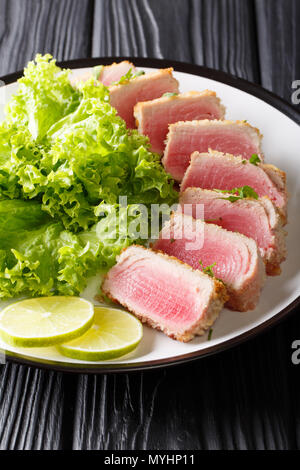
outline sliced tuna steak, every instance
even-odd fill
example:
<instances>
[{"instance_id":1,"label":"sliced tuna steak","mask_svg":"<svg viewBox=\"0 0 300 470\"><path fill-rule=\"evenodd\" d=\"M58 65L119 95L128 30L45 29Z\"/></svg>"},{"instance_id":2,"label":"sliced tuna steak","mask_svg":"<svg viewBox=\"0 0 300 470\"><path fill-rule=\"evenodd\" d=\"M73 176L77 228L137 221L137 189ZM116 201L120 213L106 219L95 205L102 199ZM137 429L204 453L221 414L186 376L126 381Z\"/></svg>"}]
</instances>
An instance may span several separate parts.
<instances>
[{"instance_id":1,"label":"sliced tuna steak","mask_svg":"<svg viewBox=\"0 0 300 470\"><path fill-rule=\"evenodd\" d=\"M130 62L128 61L123 61L119 63L114 63L108 66L104 66L101 70L97 80L101 81L106 87L113 85L114 82L118 82L122 76L126 75L129 70L131 69L133 73L136 72L135 66Z\"/></svg>"},{"instance_id":2,"label":"sliced tuna steak","mask_svg":"<svg viewBox=\"0 0 300 470\"><path fill-rule=\"evenodd\" d=\"M117 263L108 273L103 284L102 289L109 297L118 302L132 312L144 322L173 338L185 342L191 340L194 336L203 334L205 330L213 324L223 306L224 302L227 298L226 290L223 284L179 261L166 255L138 246L133 245L122 252Z\"/></svg>"},{"instance_id":3,"label":"sliced tuna steak","mask_svg":"<svg viewBox=\"0 0 300 470\"><path fill-rule=\"evenodd\" d=\"M206 120L224 119L225 109L220 100L213 91L206 90L201 92L192 91L169 97L163 97L150 101L138 103L134 109L134 114L139 132L149 137L153 151L162 154L165 147L165 141L168 131L168 125L179 121Z\"/></svg>"},{"instance_id":4,"label":"sliced tuna steak","mask_svg":"<svg viewBox=\"0 0 300 470\"><path fill-rule=\"evenodd\" d=\"M191 154L195 151L206 152L210 149L234 155L239 155L248 160L253 154L257 154L262 162L263 156L261 152L261 136L258 130L247 123L243 121L236 121L204 120L202 121L180 122L170 125L164 155L162 162L167 172L171 174L175 180L181 181L189 164Z\"/></svg>"},{"instance_id":5,"label":"sliced tuna steak","mask_svg":"<svg viewBox=\"0 0 300 470\"><path fill-rule=\"evenodd\" d=\"M117 109L118 113L125 121L129 128L135 128L135 120L133 112L135 105L140 101L146 101L161 97L165 92L178 93L178 83L172 74L173 68L163 69L143 75L137 77L122 84L110 87L110 104Z\"/></svg>"},{"instance_id":6,"label":"sliced tuna steak","mask_svg":"<svg viewBox=\"0 0 300 470\"><path fill-rule=\"evenodd\" d=\"M131 68L134 73L136 71L135 66L131 62L127 61L123 61L119 63L114 63L107 66L103 66L99 65L99 72L97 78L100 81L107 87L120 80L121 77L127 73ZM86 81L94 76L93 71L89 70L78 76L71 79L72 86L76 86L79 82Z\"/></svg>"},{"instance_id":7,"label":"sliced tuna steak","mask_svg":"<svg viewBox=\"0 0 300 470\"><path fill-rule=\"evenodd\" d=\"M280 263L284 261L286 257L286 253L285 232L282 225L282 220L277 210L269 198L265 197L257 199L241 199L233 203L223 198L228 198L231 194L221 194L215 191L205 190L198 188L188 188L180 195L180 202L182 210L185 214L192 215L195 219L200 212L196 210L198 205L203 205L204 209L204 221L211 223L216 224L228 230L241 233L255 240L258 246L261 255L266 265L267 273L271 275L280 274Z\"/></svg>"},{"instance_id":8,"label":"sliced tuna steak","mask_svg":"<svg viewBox=\"0 0 300 470\"><path fill-rule=\"evenodd\" d=\"M228 231L216 225L206 223L199 219L193 219L191 216L179 213L174 213L170 221L166 223L161 232L159 240L154 244L153 248L162 251L170 256L174 256L196 269L200 269L215 264L212 268L214 275L225 283L228 290L229 299L226 305L233 310L244 311L251 310L256 307L265 278L265 267L257 248L255 241L240 234ZM204 232L203 244L193 249L188 248L200 231Z\"/></svg>"},{"instance_id":9,"label":"sliced tuna steak","mask_svg":"<svg viewBox=\"0 0 300 470\"><path fill-rule=\"evenodd\" d=\"M252 187L260 197L267 196L281 212L284 218L286 217L286 211L287 197L285 179L285 173L272 165L261 164L255 165L250 163L239 157L235 157L231 155L212 151L201 154L196 152L192 155L190 164L186 172L181 185L181 192L190 187L199 187L203 189L214 189L229 190L247 185Z\"/></svg>"}]
</instances>

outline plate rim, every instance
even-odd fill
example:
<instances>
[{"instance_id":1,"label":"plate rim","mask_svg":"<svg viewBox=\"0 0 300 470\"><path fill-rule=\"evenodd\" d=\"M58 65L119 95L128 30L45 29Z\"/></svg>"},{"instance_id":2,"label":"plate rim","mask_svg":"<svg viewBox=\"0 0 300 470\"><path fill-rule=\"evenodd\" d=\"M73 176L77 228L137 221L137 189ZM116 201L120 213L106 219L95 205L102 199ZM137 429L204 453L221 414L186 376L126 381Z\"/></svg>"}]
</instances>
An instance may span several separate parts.
<instances>
[{"instance_id":1,"label":"plate rim","mask_svg":"<svg viewBox=\"0 0 300 470\"><path fill-rule=\"evenodd\" d=\"M227 350L261 334L296 312L296 308L300 306L300 295L296 299L269 319L245 332L216 345L200 350L167 358L135 363L114 363L102 364L70 363L36 358L2 349L6 360L13 363L62 372L90 374L127 373L174 366L197 360ZM115 61L127 60L135 63L138 67L165 68L172 67L176 71L211 79L241 90L258 98L270 105L284 114L300 126L300 113L296 108L282 98L259 85L225 72L211 68L185 62L153 58L145 58L126 56L109 56L103 57L77 59L65 61L56 61L59 66L72 69L92 67L99 64L108 65ZM23 71L19 71L0 77L5 85L11 84L23 75Z\"/></svg>"}]
</instances>

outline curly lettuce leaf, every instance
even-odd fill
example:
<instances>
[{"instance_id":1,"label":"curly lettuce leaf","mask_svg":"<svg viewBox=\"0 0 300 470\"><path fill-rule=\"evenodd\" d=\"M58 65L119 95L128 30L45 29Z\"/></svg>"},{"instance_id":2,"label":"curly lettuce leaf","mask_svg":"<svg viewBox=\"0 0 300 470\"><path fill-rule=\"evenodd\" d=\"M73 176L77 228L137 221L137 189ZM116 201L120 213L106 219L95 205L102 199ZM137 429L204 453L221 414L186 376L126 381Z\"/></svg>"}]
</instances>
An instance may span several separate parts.
<instances>
[{"instance_id":1,"label":"curly lettuce leaf","mask_svg":"<svg viewBox=\"0 0 300 470\"><path fill-rule=\"evenodd\" d=\"M39 296L59 294L76 295L85 287L90 267L88 263L81 263L82 253L86 253L89 247L77 239L76 235L64 230L61 222L52 222L41 223L38 227L38 221L42 222L46 215L39 207L40 212L38 215L38 207L33 202L26 202L27 206L26 213L32 209L31 220L37 225L33 228L24 227L30 224L30 219L24 223L24 219L20 211L21 207L16 207L15 223L18 230L7 230L8 226L13 227L13 221L7 224L1 222L0 229L0 298L7 298L24 295L29 296ZM96 262L91 252L86 256L92 261ZM68 247L72 247L72 256L67 254ZM11 205L21 201L9 201ZM68 270L69 276L66 276L66 270ZM37 215L35 221L33 214ZM66 263L67 269L62 264ZM64 253L63 258L61 252Z\"/></svg>"},{"instance_id":2,"label":"curly lettuce leaf","mask_svg":"<svg viewBox=\"0 0 300 470\"><path fill-rule=\"evenodd\" d=\"M26 127L10 125L5 122L0 125L0 199L11 198L11 199L20 198L26 199L37 197L40 193L39 185L46 184L46 178L39 167L40 161L45 153L45 149L34 141L29 131Z\"/></svg>"},{"instance_id":3,"label":"curly lettuce leaf","mask_svg":"<svg viewBox=\"0 0 300 470\"><path fill-rule=\"evenodd\" d=\"M18 80L19 86L18 91L12 98L6 108L6 120L10 123L27 126L31 134L34 139L41 140L51 126L57 121L71 112L78 106L79 100L79 94L71 85L69 79L69 70L63 70L57 66L55 61L50 54L43 55L37 54L35 60L28 63L24 71L24 76Z\"/></svg>"},{"instance_id":4,"label":"curly lettuce leaf","mask_svg":"<svg viewBox=\"0 0 300 470\"><path fill-rule=\"evenodd\" d=\"M145 220L136 206L120 207L118 204L114 205L107 205L103 203L97 208L97 212L101 219L99 222L86 231L81 232L66 241L66 236L69 237L70 232L66 231L61 236L65 238L65 245L59 250L60 274L58 279L62 282L59 287L61 293L65 295L70 295L76 288L80 293L86 286L86 277L91 276L100 271L106 271L115 264L116 258L122 250L134 243L145 244L147 237L140 238L143 234L141 228L144 225L145 230ZM138 228L136 233L130 232L130 224ZM148 234L148 221L146 221L147 229Z\"/></svg>"},{"instance_id":5,"label":"curly lettuce leaf","mask_svg":"<svg viewBox=\"0 0 300 470\"><path fill-rule=\"evenodd\" d=\"M116 110L110 106L108 90L101 84L90 80L80 85L78 92L80 96L80 102L75 110L54 123L48 130L41 144L35 141L27 127L4 124L3 133L11 132L10 143L4 149L5 161L0 168L0 197L31 199L35 198L41 201L44 210L52 216L61 220L65 228L74 231L86 229L98 221L93 209L102 201L112 204L117 203L119 196L127 196L130 204L141 203L147 204L166 202L171 203L178 199L170 177L161 166L159 156L150 152L147 138L127 129L125 123L117 114ZM51 62L47 65L52 68Z\"/></svg>"},{"instance_id":6,"label":"curly lettuce leaf","mask_svg":"<svg viewBox=\"0 0 300 470\"><path fill-rule=\"evenodd\" d=\"M61 222L53 222L49 216L42 210L41 205L35 202L27 202L20 200L2 200L0 206L0 298L12 297L25 294L36 295L46 295L55 287L58 269L58 263L56 253L59 243L59 236L63 228Z\"/></svg>"},{"instance_id":7,"label":"curly lettuce leaf","mask_svg":"<svg viewBox=\"0 0 300 470\"><path fill-rule=\"evenodd\" d=\"M144 222L133 206L121 208L117 205L113 206L102 204L97 209L100 221L88 230L75 234L65 230L61 222L55 222L42 210L41 205L33 201L7 200L0 202L0 298L7 298L24 295L37 296L60 294L65 295L77 295L86 287L88 278L100 270L106 270L115 263L117 255L126 247L135 242L144 243L146 239L140 239L140 231L135 235L127 229L134 220L135 227Z\"/></svg>"},{"instance_id":8,"label":"curly lettuce leaf","mask_svg":"<svg viewBox=\"0 0 300 470\"><path fill-rule=\"evenodd\" d=\"M50 172L43 201L51 215L56 216L59 207L59 215L67 228L72 227L81 227L86 229L89 222L88 213L88 206L93 206L102 201L112 204L117 203L119 196L127 196L130 203L149 203L174 202L177 198L177 194L174 190L172 181L161 165L159 156L150 152L148 139L134 131L127 130L125 122L118 116L116 110L107 102L93 97L83 98L78 108L72 113L52 127L46 135L51 148L48 154L48 160L43 162L46 169L56 168ZM71 204L63 200L66 196L66 189L70 193ZM73 193L78 195L78 205L73 198ZM99 84L100 92L103 92L103 86ZM71 207L71 212L64 213ZM98 89L94 84L93 90ZM81 196L85 196L85 201Z\"/></svg>"},{"instance_id":9,"label":"curly lettuce leaf","mask_svg":"<svg viewBox=\"0 0 300 470\"><path fill-rule=\"evenodd\" d=\"M5 242L4 238L9 238L6 233L13 233L13 236L19 236L20 231L27 230L31 230L52 220L42 209L40 204L34 201L30 202L16 199L18 200L6 200L0 201L0 229L1 247Z\"/></svg>"},{"instance_id":10,"label":"curly lettuce leaf","mask_svg":"<svg viewBox=\"0 0 300 470\"><path fill-rule=\"evenodd\" d=\"M51 222L33 230L27 231L21 231L14 238L6 239L10 246L0 250L0 297L7 298L22 295L38 296L49 295L57 290L57 275L59 267L56 254L59 244L59 236L63 228L61 223L53 223Z\"/></svg>"},{"instance_id":11,"label":"curly lettuce leaf","mask_svg":"<svg viewBox=\"0 0 300 470\"><path fill-rule=\"evenodd\" d=\"M134 242L143 243L147 240L147 234L142 236L140 232L147 232L151 221L150 214L142 218L137 204L172 204L178 197L170 177L162 167L159 156L150 152L148 139L136 131L128 130L125 123L110 105L108 90L100 82L95 83L93 79L80 84L75 91L69 83L68 71L59 69L49 54L43 57L39 55L29 64L20 83L19 91L8 105L6 119L0 126L0 297L13 297L19 295L50 295L54 293L73 295L80 293L86 285L87 278L101 269L106 270L114 264L121 250ZM118 206L120 196L126 196L128 206Z\"/></svg>"}]
</instances>

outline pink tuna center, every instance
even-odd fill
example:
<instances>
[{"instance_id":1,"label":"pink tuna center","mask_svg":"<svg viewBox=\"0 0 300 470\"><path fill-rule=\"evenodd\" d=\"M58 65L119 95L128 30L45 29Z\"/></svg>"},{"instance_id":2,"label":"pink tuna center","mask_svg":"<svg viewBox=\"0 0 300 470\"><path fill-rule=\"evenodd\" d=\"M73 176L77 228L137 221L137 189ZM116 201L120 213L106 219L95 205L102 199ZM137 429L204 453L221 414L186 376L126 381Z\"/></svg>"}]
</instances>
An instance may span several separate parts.
<instances>
[{"instance_id":1,"label":"pink tuna center","mask_svg":"<svg viewBox=\"0 0 300 470\"><path fill-rule=\"evenodd\" d=\"M247 273L249 268L250 258L248 248L243 244L235 244L235 239L219 240L217 238L206 233L204 236L204 244L202 248L198 250L187 250L187 240L159 240L154 248L161 250L169 255L174 256L196 269L202 269L200 260L205 268L215 263L217 264L212 268L215 276L220 279L229 284L235 283L239 277Z\"/></svg>"},{"instance_id":2,"label":"pink tuna center","mask_svg":"<svg viewBox=\"0 0 300 470\"><path fill-rule=\"evenodd\" d=\"M185 282L179 277L171 273L169 265L164 273L164 265L161 263L158 270L152 266L153 260L151 260L151 265L145 267L145 260L137 262L129 268L118 273L115 280L118 287L118 295L123 292L126 296L126 300L127 306L138 313L140 312L148 316L153 320L159 322L163 319L168 326L178 328L179 324L183 326L193 323L199 316L199 312L203 307L207 297L200 298L193 283ZM195 300L195 294L197 294L197 306Z\"/></svg>"}]
</instances>

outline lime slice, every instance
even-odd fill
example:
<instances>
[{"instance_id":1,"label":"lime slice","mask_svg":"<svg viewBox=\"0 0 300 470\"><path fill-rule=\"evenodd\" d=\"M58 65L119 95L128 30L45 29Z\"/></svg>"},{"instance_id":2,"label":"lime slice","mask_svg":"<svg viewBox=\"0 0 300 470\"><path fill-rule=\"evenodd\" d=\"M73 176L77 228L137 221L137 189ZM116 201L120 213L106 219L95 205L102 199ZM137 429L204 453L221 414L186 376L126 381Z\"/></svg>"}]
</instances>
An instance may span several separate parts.
<instances>
[{"instance_id":1,"label":"lime slice","mask_svg":"<svg viewBox=\"0 0 300 470\"><path fill-rule=\"evenodd\" d=\"M10 305L3 309L0 315L0 335L5 342L11 345L21 347L40 347L49 346L74 339L80 336L88 330L93 323L94 315L94 308L92 304L86 300L76 297L52 296L54 297L44 297L24 300Z\"/></svg>"},{"instance_id":2,"label":"lime slice","mask_svg":"<svg viewBox=\"0 0 300 470\"><path fill-rule=\"evenodd\" d=\"M68 343L62 344L58 346L58 350L64 355L71 358L87 361L98 361L116 358L125 355L137 347L142 338L143 332L143 328L141 322L129 313L120 310L104 307L95 307L94 325L81 337Z\"/></svg>"}]
</instances>

